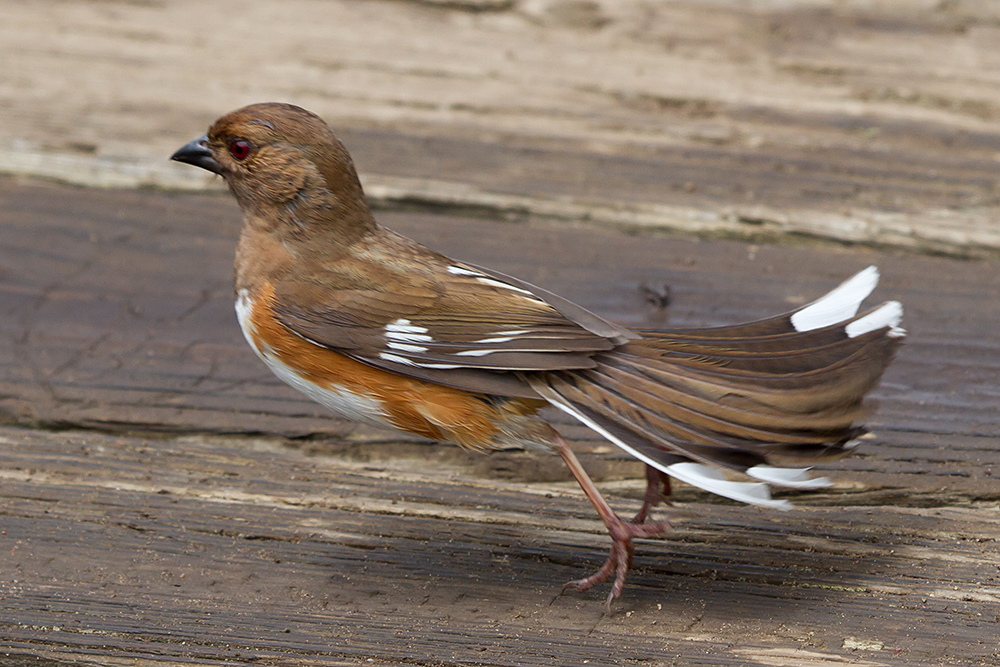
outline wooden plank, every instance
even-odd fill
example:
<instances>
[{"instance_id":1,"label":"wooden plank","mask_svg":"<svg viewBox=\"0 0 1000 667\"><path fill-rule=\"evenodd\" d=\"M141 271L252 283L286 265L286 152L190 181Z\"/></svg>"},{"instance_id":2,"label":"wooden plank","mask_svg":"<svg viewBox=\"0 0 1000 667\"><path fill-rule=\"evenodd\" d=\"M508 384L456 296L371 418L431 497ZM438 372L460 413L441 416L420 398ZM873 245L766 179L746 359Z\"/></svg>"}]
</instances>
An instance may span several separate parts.
<instances>
[{"instance_id":1,"label":"wooden plank","mask_svg":"<svg viewBox=\"0 0 1000 667\"><path fill-rule=\"evenodd\" d=\"M909 0L755 0L752 4L720 0L652 3L636 0L589 4L499 2L487 13L479 2L286 0L281 11L229 0L197 7L203 25L225 25L237 13L246 24L270 26L255 35L254 50L227 49L222 57L213 39L191 39L190 9L180 4L131 4L109 14L101 3L81 3L69 8L22 2L9 5L0 29L0 60L8 65L0 99L9 121L0 126L0 169L94 185L200 187L207 179L194 170L168 164L164 158L240 101L289 100L317 112L342 132L362 168L390 199L447 202L455 197L475 209L489 209L499 193L518 197L506 212L535 208L632 225L639 211L645 224L753 235L786 231L949 252L997 254L1000 242L996 229L1000 39L996 3L985 0L916 3ZM279 68L280 76L256 76L249 95L245 74Z\"/></svg>"},{"instance_id":2,"label":"wooden plank","mask_svg":"<svg viewBox=\"0 0 1000 667\"><path fill-rule=\"evenodd\" d=\"M361 463L340 457L306 455L275 440L196 436L155 440L77 432L53 433L4 427L0 505L3 518L0 640L6 650L82 658L99 656L213 664L357 664L371 658L377 663L528 665L589 664L797 665L870 664L985 664L997 658L996 630L1000 621L996 506L917 508L816 507L781 514L730 504L681 504L687 516L666 539L640 541L636 571L613 616L602 616L599 594L558 596L559 583L598 566L608 541L574 483L510 483L479 475L466 465L398 458ZM637 501L617 501L624 512L636 509Z\"/></svg>"},{"instance_id":3,"label":"wooden plank","mask_svg":"<svg viewBox=\"0 0 1000 667\"><path fill-rule=\"evenodd\" d=\"M385 433L339 421L273 378L247 348L233 318L230 267L239 217L232 202L224 198L83 190L0 181L0 197L5 217L2 289L5 314L0 330L14 344L0 350L0 408L12 423L121 429L182 430L385 439ZM1000 390L1000 298L1000 267L996 263L877 253L862 249L774 246L618 234L587 228L561 228L539 223L504 225L483 220L383 211L384 222L450 254L521 276L563 294L602 314L632 326L724 324L755 319L804 303L868 263L879 263L885 276L875 298L903 300L910 337L876 394L881 406L871 421L885 447L865 447L860 458L839 465L849 468L870 466L870 473L852 478L869 491L906 489L916 503L933 502L930 495L994 498L1000 496L1000 457L994 444L1000 428L994 414ZM672 286L674 302L666 312L646 303L640 286ZM567 434L600 444L583 430L571 428Z\"/></svg>"},{"instance_id":4,"label":"wooden plank","mask_svg":"<svg viewBox=\"0 0 1000 667\"><path fill-rule=\"evenodd\" d=\"M790 494L800 509L785 514L738 506L677 485L681 519L666 540L641 541L631 582L611 617L602 617L602 592L558 597L559 584L598 567L608 543L602 528L558 461L515 451L483 456L337 421L272 378L247 349L232 315L230 260L239 216L229 199L144 192L102 192L1 180L0 335L0 405L8 425L0 433L0 648L24 659L179 664L509 664L831 665L854 659L859 664L995 664L1000 607L997 501L1000 497L997 419L1000 269L996 264L818 246L779 246L618 234L604 230L383 211L382 221L447 253L522 276L631 326L731 324L801 305L868 263L880 264L884 278L877 296L903 300L910 337L879 391L874 437L853 457L830 467L837 486L824 493ZM642 490L641 468L592 434L554 417L620 511L634 511ZM671 286L674 301L666 311L646 303L641 285L657 288Z\"/></svg>"}]
</instances>

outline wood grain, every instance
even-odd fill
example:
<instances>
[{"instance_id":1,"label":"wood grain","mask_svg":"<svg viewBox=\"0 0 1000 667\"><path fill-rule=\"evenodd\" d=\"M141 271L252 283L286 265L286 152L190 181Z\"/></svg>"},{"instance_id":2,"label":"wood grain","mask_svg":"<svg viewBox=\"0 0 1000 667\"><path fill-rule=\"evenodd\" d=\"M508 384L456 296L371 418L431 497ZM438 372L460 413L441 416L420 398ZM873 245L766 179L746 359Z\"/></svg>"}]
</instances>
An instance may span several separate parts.
<instances>
[{"instance_id":1,"label":"wood grain","mask_svg":"<svg viewBox=\"0 0 1000 667\"><path fill-rule=\"evenodd\" d=\"M664 540L640 542L636 571L612 616L603 617L599 596L558 595L559 584L600 564L607 540L583 497L571 483L521 485L477 477L457 465L426 466L412 458L363 464L330 457L308 457L275 441L194 437L153 440L85 433L47 434L8 428L3 430L3 604L8 620L0 623L4 646L59 655L107 655L216 664L354 664L370 658L383 663L525 665L588 664L776 664L767 656L784 655L789 664L838 664L845 655L884 665L901 654L909 664L970 664L993 657L1000 604L995 537L999 522L995 507L814 507L781 514L728 505L681 504L691 516ZM17 470L29 458L39 467Z\"/></svg>"},{"instance_id":2,"label":"wood grain","mask_svg":"<svg viewBox=\"0 0 1000 667\"><path fill-rule=\"evenodd\" d=\"M910 337L879 390L872 437L855 457L831 466L834 489L793 497L798 509L782 514L728 503L679 485L675 532L638 545L635 571L612 615L602 617L601 594L557 596L560 584L598 567L608 543L602 527L558 462L515 451L483 456L336 421L268 375L243 342L232 311L230 267L239 215L226 197L84 190L0 179L0 337L0 405L7 423L0 435L0 649L27 666L71 659L81 664L307 664L670 665L996 664L1000 606L998 388L1000 381L1000 268L994 263L816 246L778 246L617 234L601 230L383 211L382 222L450 254L524 277L627 325L720 324L761 317L802 304L871 262L883 268L878 298L903 300ZM620 512L635 511L642 488L640 467L591 434L555 418ZM658 289L669 284L674 301L666 311L646 303L641 285Z\"/></svg>"}]
</instances>

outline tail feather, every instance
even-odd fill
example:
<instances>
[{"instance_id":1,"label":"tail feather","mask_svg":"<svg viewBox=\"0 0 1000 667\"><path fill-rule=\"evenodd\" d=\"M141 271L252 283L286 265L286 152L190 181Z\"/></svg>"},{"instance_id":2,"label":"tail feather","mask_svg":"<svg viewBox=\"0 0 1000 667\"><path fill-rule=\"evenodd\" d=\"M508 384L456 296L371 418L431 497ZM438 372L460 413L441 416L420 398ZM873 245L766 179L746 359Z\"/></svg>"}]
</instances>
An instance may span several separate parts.
<instances>
[{"instance_id":1,"label":"tail feather","mask_svg":"<svg viewBox=\"0 0 1000 667\"><path fill-rule=\"evenodd\" d=\"M861 434L861 430L851 427L849 422L840 428L823 430L755 429L734 421L730 421L684 409L673 409L661 412L664 402L641 404L606 386L598 387L568 376L548 379L548 387L594 422L625 440L636 437L661 449L706 463L713 463L742 472L751 467L767 462L772 451L776 446L782 450L785 459L794 459L797 452L802 451L812 453L820 449L828 450L826 458L835 456L834 450L841 449L843 444ZM806 462L813 462L812 456L804 458ZM800 450L803 445L809 449Z\"/></svg>"},{"instance_id":2,"label":"tail feather","mask_svg":"<svg viewBox=\"0 0 1000 667\"><path fill-rule=\"evenodd\" d=\"M776 410L804 414L818 412L830 407L860 400L877 382L891 358L898 341L890 339L886 342L873 341L871 345L825 367L801 372L768 373L729 367L718 364L677 363L629 357L626 351L599 354L597 370L609 367L628 369L632 374L646 377L667 388L716 402L750 410L772 408Z\"/></svg>"},{"instance_id":3,"label":"tail feather","mask_svg":"<svg viewBox=\"0 0 1000 667\"><path fill-rule=\"evenodd\" d=\"M635 437L658 444L668 442L673 445L674 452L696 460L718 463L727 467L741 469L766 462L763 457L749 448L741 447L728 441L726 435L713 430L695 413L686 410L685 421L652 411L620 395L606 389L594 390L593 385L575 383L573 378L556 378L550 380L549 386L566 400L604 428L617 434L619 438L630 439L618 429L627 428Z\"/></svg>"},{"instance_id":4,"label":"tail feather","mask_svg":"<svg viewBox=\"0 0 1000 667\"><path fill-rule=\"evenodd\" d=\"M612 442L659 470L717 494L756 504L782 506L770 497L766 484L816 489L829 481L808 478L807 466L848 454L864 430L856 425L866 414L862 399L877 384L902 340L902 306L892 301L858 315L861 301L870 294L878 280L878 271L871 266L820 299L792 313L744 325L709 329L640 332L643 337L595 356L595 369L553 372L531 378L532 387L549 402L609 438ZM729 481L707 466L718 466L744 473L758 482Z\"/></svg>"},{"instance_id":5,"label":"tail feather","mask_svg":"<svg viewBox=\"0 0 1000 667\"><path fill-rule=\"evenodd\" d=\"M819 299L797 310L753 322L717 327L688 329L681 331L636 331L643 336L698 334L704 338L744 338L779 335L795 332L802 332L831 327L855 317L861 303L875 290L879 277L877 267L870 265Z\"/></svg>"},{"instance_id":6,"label":"tail feather","mask_svg":"<svg viewBox=\"0 0 1000 667\"><path fill-rule=\"evenodd\" d=\"M741 405L734 400L719 401L665 387L649 379L608 366L603 366L597 370L580 375L592 391L600 395L612 395L628 401L654 414L689 423L709 423L716 432L743 438L784 443L827 442L829 437L803 437L802 429L818 432L843 428L863 417L865 413L859 402L833 406L806 414L770 406L760 402L743 400Z\"/></svg>"},{"instance_id":7,"label":"tail feather","mask_svg":"<svg viewBox=\"0 0 1000 667\"><path fill-rule=\"evenodd\" d=\"M726 361L732 368L738 359L750 359L752 367L762 372L800 372L829 364L863 348L875 338L901 338L906 333L897 327L902 315L902 305L892 300L859 316L824 328L802 332L793 331L763 336L719 336L710 334L711 330L691 330L644 332L639 347L634 344L624 346L635 354L680 362L685 359L706 360L717 359ZM787 359L795 365L783 371L764 367L764 362L769 359L779 361ZM889 332L880 332L884 327L889 327Z\"/></svg>"},{"instance_id":8,"label":"tail feather","mask_svg":"<svg viewBox=\"0 0 1000 667\"><path fill-rule=\"evenodd\" d=\"M616 422L602 423L568 401L537 377L532 377L528 380L539 394L557 408L565 412L591 428L639 460L676 478L713 493L745 503L787 509L789 505L788 501L772 499L767 484L762 482L744 482L728 480L710 466L696 463L684 456L666 452L651 442L636 436L628 429Z\"/></svg>"}]
</instances>

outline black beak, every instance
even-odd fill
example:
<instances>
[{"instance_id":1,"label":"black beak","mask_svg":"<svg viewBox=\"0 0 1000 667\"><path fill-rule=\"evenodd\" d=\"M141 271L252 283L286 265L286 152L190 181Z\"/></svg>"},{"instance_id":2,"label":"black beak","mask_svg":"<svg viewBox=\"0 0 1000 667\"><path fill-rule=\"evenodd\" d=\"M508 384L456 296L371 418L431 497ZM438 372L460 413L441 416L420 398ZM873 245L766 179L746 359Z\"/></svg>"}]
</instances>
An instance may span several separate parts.
<instances>
[{"instance_id":1,"label":"black beak","mask_svg":"<svg viewBox=\"0 0 1000 667\"><path fill-rule=\"evenodd\" d=\"M207 134L202 136L188 143L175 152L170 159L176 161L185 163L200 167L216 174L222 174L222 166L212 157L212 153L207 144L208 140Z\"/></svg>"}]
</instances>

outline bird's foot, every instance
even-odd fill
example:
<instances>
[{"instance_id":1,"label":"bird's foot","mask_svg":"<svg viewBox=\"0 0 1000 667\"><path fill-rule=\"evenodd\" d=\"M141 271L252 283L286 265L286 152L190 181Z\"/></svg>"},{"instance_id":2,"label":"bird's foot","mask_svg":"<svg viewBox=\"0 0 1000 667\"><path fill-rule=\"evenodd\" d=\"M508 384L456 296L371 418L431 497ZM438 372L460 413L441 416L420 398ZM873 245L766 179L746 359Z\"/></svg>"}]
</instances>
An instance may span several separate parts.
<instances>
[{"instance_id":1,"label":"bird's foot","mask_svg":"<svg viewBox=\"0 0 1000 667\"><path fill-rule=\"evenodd\" d=\"M568 582L562 587L562 594L569 590L585 591L615 575L614 583L606 601L606 610L609 614L611 604L622 592L628 571L632 564L634 549L633 539L637 537L643 538L661 535L670 527L667 521L640 523L627 522L616 516L607 528L612 539L612 545L609 557L597 572L588 577Z\"/></svg>"},{"instance_id":2,"label":"bird's foot","mask_svg":"<svg viewBox=\"0 0 1000 667\"><path fill-rule=\"evenodd\" d=\"M653 537L664 533L670 527L666 521L644 522L648 511L660 498L663 491L669 491L669 478L655 469L647 470L647 490L643 508L637 516L638 521L628 522L620 518L610 507L584 469L570 447L558 433L554 433L552 445L563 459L606 526L612 541L611 553L602 567L592 576L569 582L563 586L562 592L571 589L585 591L615 574L614 583L606 601L606 612L610 613L610 604L621 594L634 552L633 539L639 537Z\"/></svg>"}]
</instances>

